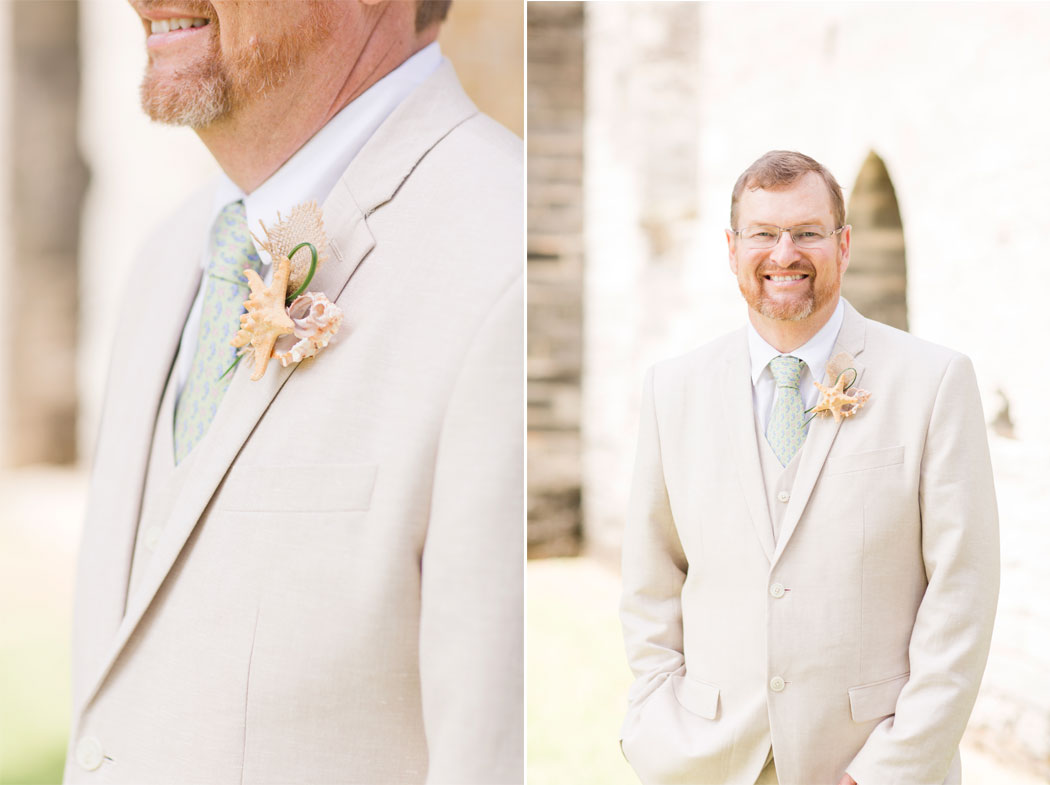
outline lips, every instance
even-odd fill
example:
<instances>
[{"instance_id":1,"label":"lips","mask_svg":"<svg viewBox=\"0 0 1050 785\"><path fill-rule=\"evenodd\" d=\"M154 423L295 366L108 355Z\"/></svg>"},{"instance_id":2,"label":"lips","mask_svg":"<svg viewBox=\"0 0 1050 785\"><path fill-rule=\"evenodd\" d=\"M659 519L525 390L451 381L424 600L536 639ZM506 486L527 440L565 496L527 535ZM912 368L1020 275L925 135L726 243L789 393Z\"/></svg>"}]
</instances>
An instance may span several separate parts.
<instances>
[{"instance_id":1,"label":"lips","mask_svg":"<svg viewBox=\"0 0 1050 785\"><path fill-rule=\"evenodd\" d=\"M132 4L139 15L147 37L147 46L151 49L162 44L173 43L182 39L197 38L202 29L210 27L216 22L214 7L210 3L197 0L131 0Z\"/></svg>"},{"instance_id":2,"label":"lips","mask_svg":"<svg viewBox=\"0 0 1050 785\"><path fill-rule=\"evenodd\" d=\"M189 43L194 39L205 40L210 36L212 29L212 21L204 17L186 16L163 16L152 14L148 17L143 17L143 22L146 28L147 36L147 48L152 53L169 46L180 45L184 42Z\"/></svg>"}]
</instances>

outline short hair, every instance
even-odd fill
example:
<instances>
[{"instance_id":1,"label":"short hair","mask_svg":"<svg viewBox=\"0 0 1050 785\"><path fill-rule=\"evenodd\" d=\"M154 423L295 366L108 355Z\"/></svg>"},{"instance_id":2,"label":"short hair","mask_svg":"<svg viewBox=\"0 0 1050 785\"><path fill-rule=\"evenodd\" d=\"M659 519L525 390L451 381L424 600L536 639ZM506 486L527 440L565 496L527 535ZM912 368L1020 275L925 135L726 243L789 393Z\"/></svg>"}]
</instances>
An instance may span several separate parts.
<instances>
[{"instance_id":1,"label":"short hair","mask_svg":"<svg viewBox=\"0 0 1050 785\"><path fill-rule=\"evenodd\" d=\"M736 223L738 202L745 188L750 190L761 189L774 189L789 186L809 172L815 172L822 177L831 198L832 210L836 223L836 228L845 225L845 205L841 187L828 169L814 159L801 153L792 151L774 150L766 153L749 166L739 177L733 189L730 216L730 225L733 230L737 229Z\"/></svg>"},{"instance_id":2,"label":"short hair","mask_svg":"<svg viewBox=\"0 0 1050 785\"><path fill-rule=\"evenodd\" d=\"M415 29L416 33L421 32L433 24L444 21L447 16L452 0L417 0L415 20Z\"/></svg>"}]
</instances>

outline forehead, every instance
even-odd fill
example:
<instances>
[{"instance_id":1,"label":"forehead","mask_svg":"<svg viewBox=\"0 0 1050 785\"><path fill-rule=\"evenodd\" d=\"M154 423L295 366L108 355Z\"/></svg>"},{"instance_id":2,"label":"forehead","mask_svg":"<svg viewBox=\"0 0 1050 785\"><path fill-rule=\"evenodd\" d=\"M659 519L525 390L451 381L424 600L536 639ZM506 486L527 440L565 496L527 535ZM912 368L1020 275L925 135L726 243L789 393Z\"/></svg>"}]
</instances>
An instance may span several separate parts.
<instances>
[{"instance_id":1,"label":"forehead","mask_svg":"<svg viewBox=\"0 0 1050 785\"><path fill-rule=\"evenodd\" d=\"M755 189L745 188L737 203L738 225L743 226L758 224L772 224L784 227L812 223L831 225L834 219L830 193L823 179L816 172L809 172L788 186L772 189Z\"/></svg>"}]
</instances>

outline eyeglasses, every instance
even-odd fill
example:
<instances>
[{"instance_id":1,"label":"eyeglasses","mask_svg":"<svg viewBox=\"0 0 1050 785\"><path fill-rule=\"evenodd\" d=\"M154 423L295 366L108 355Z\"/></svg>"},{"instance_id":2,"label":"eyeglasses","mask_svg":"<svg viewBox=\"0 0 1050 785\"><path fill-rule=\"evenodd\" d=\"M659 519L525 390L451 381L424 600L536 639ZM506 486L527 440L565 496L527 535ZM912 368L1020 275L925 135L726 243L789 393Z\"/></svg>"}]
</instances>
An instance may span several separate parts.
<instances>
[{"instance_id":1,"label":"eyeglasses","mask_svg":"<svg viewBox=\"0 0 1050 785\"><path fill-rule=\"evenodd\" d=\"M807 248L817 247L827 239L842 231L845 225L829 232L819 225L803 225L785 228L772 225L757 225L746 227L741 230L729 230L734 234L738 235L745 244L752 248L773 248L779 241L781 233L788 232L793 243L798 247Z\"/></svg>"}]
</instances>

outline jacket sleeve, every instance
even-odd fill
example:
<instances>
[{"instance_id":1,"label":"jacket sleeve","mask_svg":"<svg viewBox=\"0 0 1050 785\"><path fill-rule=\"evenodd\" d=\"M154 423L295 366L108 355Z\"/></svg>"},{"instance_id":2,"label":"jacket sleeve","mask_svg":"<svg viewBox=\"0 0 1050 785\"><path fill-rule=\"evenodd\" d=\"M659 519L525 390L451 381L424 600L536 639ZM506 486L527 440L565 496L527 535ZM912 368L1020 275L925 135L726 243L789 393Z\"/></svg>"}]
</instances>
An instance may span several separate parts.
<instances>
[{"instance_id":1,"label":"jacket sleeve","mask_svg":"<svg viewBox=\"0 0 1050 785\"><path fill-rule=\"evenodd\" d=\"M429 754L428 785L443 783L498 785L523 782L523 653L524 637L523 598L524 562L523 280L519 276L500 297L476 333L452 393L439 441L428 530L422 556L420 664L424 722Z\"/></svg>"},{"instance_id":2,"label":"jacket sleeve","mask_svg":"<svg viewBox=\"0 0 1050 785\"><path fill-rule=\"evenodd\" d=\"M688 567L675 524L665 482L655 398L656 371L652 368L645 379L635 468L622 547L622 595L620 611L628 662L636 678L628 694L628 708L621 732L623 752L644 782L661 782L673 777L686 765L687 755L679 737L688 738L701 720L680 709L673 696L673 676L685 673L681 595ZM659 729L642 716L648 706L660 716ZM670 722L675 731L666 734Z\"/></svg>"},{"instance_id":3,"label":"jacket sleeve","mask_svg":"<svg viewBox=\"0 0 1050 785\"><path fill-rule=\"evenodd\" d=\"M975 375L970 360L958 354L947 366L933 406L920 467L919 498L922 555L928 584L919 606L909 644L910 676L897 701L895 714L878 725L846 770L861 785L942 783L946 778L975 701L989 650L999 586L999 552L998 521L988 444Z\"/></svg>"}]
</instances>

